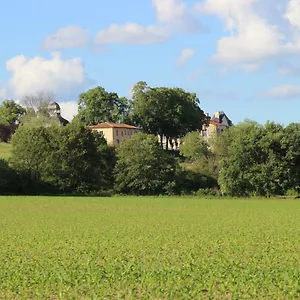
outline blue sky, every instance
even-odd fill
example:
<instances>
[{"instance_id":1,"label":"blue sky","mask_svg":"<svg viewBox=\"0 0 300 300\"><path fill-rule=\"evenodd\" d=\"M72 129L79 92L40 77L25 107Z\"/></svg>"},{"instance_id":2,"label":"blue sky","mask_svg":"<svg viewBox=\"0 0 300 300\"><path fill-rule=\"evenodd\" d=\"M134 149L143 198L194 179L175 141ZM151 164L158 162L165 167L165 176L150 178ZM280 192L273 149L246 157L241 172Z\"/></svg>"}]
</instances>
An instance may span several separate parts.
<instances>
[{"instance_id":1,"label":"blue sky","mask_svg":"<svg viewBox=\"0 0 300 300\"><path fill-rule=\"evenodd\" d=\"M211 114L217 110L224 110L235 124L247 118L263 123L270 119L285 124L299 121L300 95L300 0L146 0L142 1L132 0L123 1L119 0L102 1L98 0L87 0L83 2L69 1L12 0L1 3L0 35L2 42L0 54L0 101L9 98L20 100L25 96L34 94L41 91L55 93L65 116L70 119L76 113L78 93L99 85L122 96L130 96L131 87L140 80L146 81L150 86L179 86L198 95L203 110Z\"/></svg>"}]
</instances>

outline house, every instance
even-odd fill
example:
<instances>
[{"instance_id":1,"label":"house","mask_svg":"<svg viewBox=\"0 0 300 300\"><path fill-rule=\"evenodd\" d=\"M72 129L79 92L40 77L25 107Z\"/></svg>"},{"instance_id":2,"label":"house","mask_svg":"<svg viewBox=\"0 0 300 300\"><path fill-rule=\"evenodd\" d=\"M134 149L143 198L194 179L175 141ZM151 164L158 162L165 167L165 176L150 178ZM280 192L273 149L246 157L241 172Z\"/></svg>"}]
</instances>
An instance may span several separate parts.
<instances>
[{"instance_id":1,"label":"house","mask_svg":"<svg viewBox=\"0 0 300 300\"><path fill-rule=\"evenodd\" d=\"M116 145L129 138L134 134L139 133L140 129L134 126L125 124L117 123L106 122L95 125L89 126L87 126L91 129L103 134L104 137L109 145Z\"/></svg>"},{"instance_id":2,"label":"house","mask_svg":"<svg viewBox=\"0 0 300 300\"><path fill-rule=\"evenodd\" d=\"M200 131L202 138L203 136L206 140L207 139L213 135L218 134L219 134L225 130L232 126L232 122L223 111L218 111L214 113L213 117L211 117L207 124L204 124L201 131ZM207 114L208 119L209 118L209 114Z\"/></svg>"}]
</instances>

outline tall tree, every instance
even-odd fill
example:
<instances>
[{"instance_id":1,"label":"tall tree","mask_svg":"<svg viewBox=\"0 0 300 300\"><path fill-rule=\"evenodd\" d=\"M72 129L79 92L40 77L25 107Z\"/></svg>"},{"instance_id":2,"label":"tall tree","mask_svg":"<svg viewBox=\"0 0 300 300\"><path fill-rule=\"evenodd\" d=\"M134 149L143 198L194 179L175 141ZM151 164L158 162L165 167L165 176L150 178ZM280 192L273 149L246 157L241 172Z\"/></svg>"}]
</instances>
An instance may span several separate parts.
<instances>
[{"instance_id":1,"label":"tall tree","mask_svg":"<svg viewBox=\"0 0 300 300\"><path fill-rule=\"evenodd\" d=\"M125 122L127 119L129 107L128 100L124 97L119 98L118 94L113 92L108 92L102 87L98 86L98 87L91 89L86 92L80 94L78 104L78 113L77 118L89 125L95 125L102 122Z\"/></svg>"},{"instance_id":2,"label":"tall tree","mask_svg":"<svg viewBox=\"0 0 300 300\"><path fill-rule=\"evenodd\" d=\"M149 87L146 83L141 81L136 84L133 88L132 105L132 118L136 124L143 128L147 133L158 135L161 137L161 144L164 135L168 140L182 137L191 131L197 130L202 127L202 123L206 120L206 116L199 106L200 102L195 93L190 93L178 88L157 87L153 88Z\"/></svg>"}]
</instances>

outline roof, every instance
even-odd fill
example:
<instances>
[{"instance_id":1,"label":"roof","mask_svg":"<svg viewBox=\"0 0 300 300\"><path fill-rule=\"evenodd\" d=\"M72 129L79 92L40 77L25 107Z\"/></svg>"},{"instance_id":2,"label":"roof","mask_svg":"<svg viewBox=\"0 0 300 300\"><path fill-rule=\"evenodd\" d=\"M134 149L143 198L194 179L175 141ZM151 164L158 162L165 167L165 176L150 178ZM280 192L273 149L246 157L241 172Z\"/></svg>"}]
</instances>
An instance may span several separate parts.
<instances>
[{"instance_id":1,"label":"roof","mask_svg":"<svg viewBox=\"0 0 300 300\"><path fill-rule=\"evenodd\" d=\"M225 126L225 125L219 122L212 120L210 120L209 123L216 126Z\"/></svg>"},{"instance_id":2,"label":"roof","mask_svg":"<svg viewBox=\"0 0 300 300\"><path fill-rule=\"evenodd\" d=\"M103 122L105 123L101 123L96 125L89 126L89 128L93 129L104 128L117 128L134 129L138 129L138 128L134 126L121 123Z\"/></svg>"}]
</instances>

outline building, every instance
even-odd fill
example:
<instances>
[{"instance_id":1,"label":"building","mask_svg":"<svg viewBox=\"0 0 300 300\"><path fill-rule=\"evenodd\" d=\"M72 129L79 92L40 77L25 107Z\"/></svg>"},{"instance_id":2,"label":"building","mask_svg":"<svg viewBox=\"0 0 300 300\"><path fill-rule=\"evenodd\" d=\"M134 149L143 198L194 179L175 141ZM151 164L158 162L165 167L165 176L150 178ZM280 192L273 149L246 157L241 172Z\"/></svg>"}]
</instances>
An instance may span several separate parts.
<instances>
[{"instance_id":1,"label":"building","mask_svg":"<svg viewBox=\"0 0 300 300\"><path fill-rule=\"evenodd\" d=\"M129 138L134 134L139 133L140 129L134 126L125 124L118 123L104 122L105 123L96 124L98 125L89 126L89 128L103 134L104 137L109 145L116 145L120 143L124 140Z\"/></svg>"},{"instance_id":2,"label":"building","mask_svg":"<svg viewBox=\"0 0 300 300\"><path fill-rule=\"evenodd\" d=\"M212 135L219 134L225 130L232 126L232 122L223 111L218 111L214 113L213 117L211 117L208 123L210 124L204 124L201 131L201 136L205 138L206 139L212 136ZM207 114L207 117L209 117L209 114Z\"/></svg>"},{"instance_id":3,"label":"building","mask_svg":"<svg viewBox=\"0 0 300 300\"><path fill-rule=\"evenodd\" d=\"M70 122L69 121L65 119L61 116L61 110L59 104L56 102L54 102L50 104L48 108L48 111L50 119L55 121L65 126L66 125Z\"/></svg>"}]
</instances>

